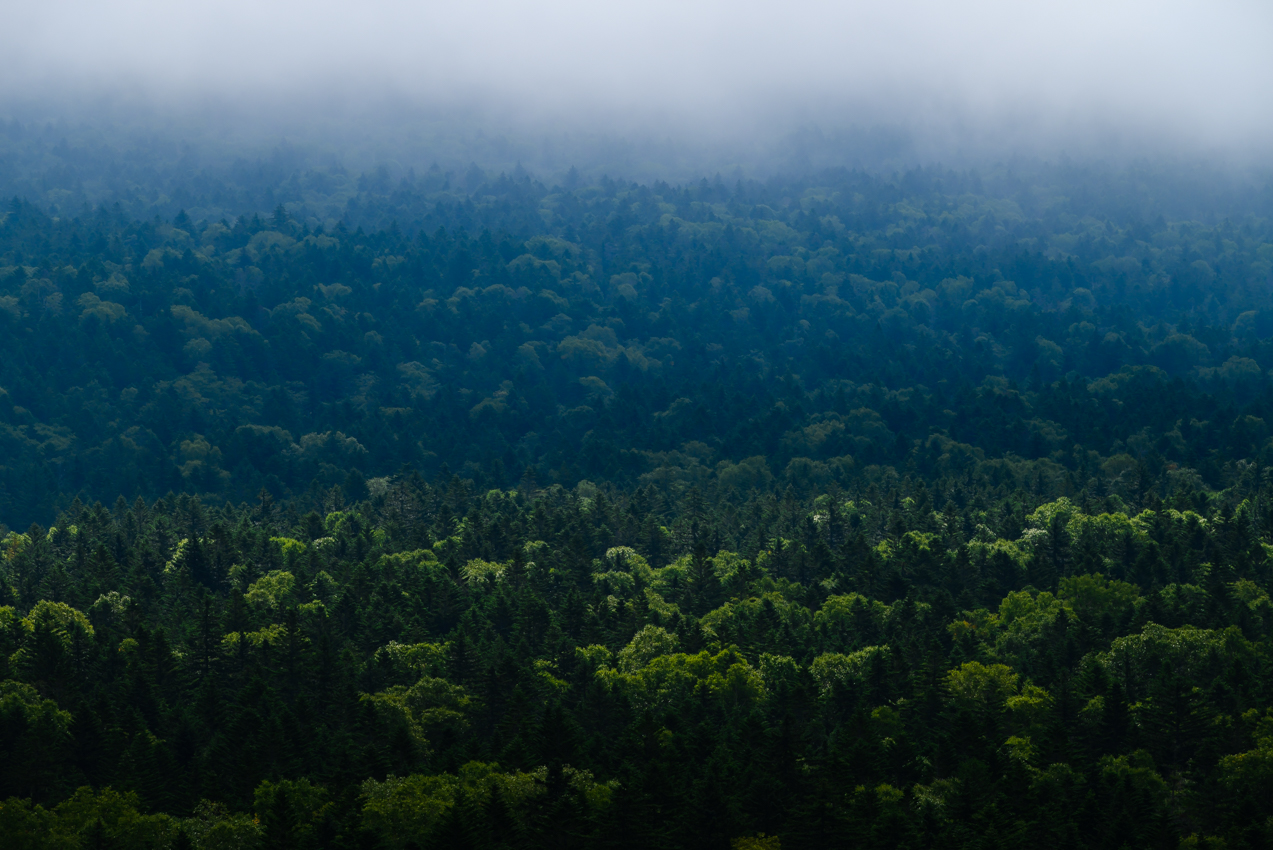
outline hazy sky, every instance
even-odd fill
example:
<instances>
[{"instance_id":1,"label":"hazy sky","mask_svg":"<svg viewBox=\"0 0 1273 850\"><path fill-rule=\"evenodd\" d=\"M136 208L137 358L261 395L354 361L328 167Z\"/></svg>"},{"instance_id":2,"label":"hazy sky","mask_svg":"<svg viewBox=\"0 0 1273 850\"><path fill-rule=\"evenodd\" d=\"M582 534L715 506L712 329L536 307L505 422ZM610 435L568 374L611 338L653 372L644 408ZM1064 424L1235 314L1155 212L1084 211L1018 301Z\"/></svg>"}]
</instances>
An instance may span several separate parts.
<instances>
[{"instance_id":1,"label":"hazy sky","mask_svg":"<svg viewBox=\"0 0 1273 850\"><path fill-rule=\"evenodd\" d=\"M224 0L220 2L62 0L8 1L0 34L0 92L28 100L56 92L137 94L162 103L196 102L208 97L227 102L396 96L420 104L473 104L539 121L601 121L734 132L766 123L893 123L990 142L996 135L1097 139L1116 136L1251 150L1273 139L1273 3L1244 0L1200 2L1124 0L1009 0L856 2L721 0L466 2Z\"/></svg>"}]
</instances>

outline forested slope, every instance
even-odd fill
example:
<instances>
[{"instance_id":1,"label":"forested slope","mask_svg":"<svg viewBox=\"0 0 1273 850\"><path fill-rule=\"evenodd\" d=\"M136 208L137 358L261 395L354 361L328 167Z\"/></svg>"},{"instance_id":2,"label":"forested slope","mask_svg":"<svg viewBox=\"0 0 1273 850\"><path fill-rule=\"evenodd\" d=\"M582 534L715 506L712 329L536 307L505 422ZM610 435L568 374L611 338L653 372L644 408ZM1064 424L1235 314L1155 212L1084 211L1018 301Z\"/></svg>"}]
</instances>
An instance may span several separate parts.
<instances>
[{"instance_id":1,"label":"forested slope","mask_svg":"<svg viewBox=\"0 0 1273 850\"><path fill-rule=\"evenodd\" d=\"M220 183L183 183L191 212L137 217L132 201L82 208L38 194L12 201L0 222L0 521L0 693L0 832L11 847L995 847L1265 847L1273 843L1273 693L1270 688L1273 485L1266 471L1273 413L1273 226L1260 214L1268 194L1251 189L1229 217L1152 174L1038 166L1030 178L930 169L895 175L839 170L802 178L667 185L581 180L550 187L526 175L371 174L333 187L340 174L290 170L249 184L275 192L273 213L207 218Z\"/></svg>"},{"instance_id":2,"label":"forested slope","mask_svg":"<svg viewBox=\"0 0 1273 850\"><path fill-rule=\"evenodd\" d=\"M263 486L279 499L321 487L389 476L407 464L430 474L445 464L481 489L512 485L528 467L540 482L656 483L674 493L692 484L723 496L790 483L799 491L898 474L987 476L1046 496L1097 486L1129 499L1175 475L1216 490L1232 485L1241 459L1256 461L1266 438L1272 246L1267 219L1198 223L1103 219L1066 197L996 197L972 175L933 171L888 178L847 171L770 184L624 185L609 181L573 192L500 176L459 195L402 183L399 194L428 209L414 233L298 223L285 209L232 222L131 221L103 208L76 218L52 218L16 200L0 222L0 315L6 353L0 365L0 519L16 527L51 515L59 495L103 499L192 491L216 503L252 499ZM1086 207L1110 208L1114 201L1096 196Z\"/></svg>"}]
</instances>

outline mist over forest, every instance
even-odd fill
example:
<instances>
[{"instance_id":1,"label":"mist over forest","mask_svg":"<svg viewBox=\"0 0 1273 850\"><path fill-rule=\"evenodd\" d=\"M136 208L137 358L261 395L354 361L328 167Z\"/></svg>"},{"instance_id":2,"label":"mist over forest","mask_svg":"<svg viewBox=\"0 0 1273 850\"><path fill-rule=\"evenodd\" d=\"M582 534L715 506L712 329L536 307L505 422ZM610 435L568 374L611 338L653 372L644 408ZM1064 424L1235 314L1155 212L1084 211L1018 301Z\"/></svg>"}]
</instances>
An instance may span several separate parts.
<instances>
[{"instance_id":1,"label":"mist over forest","mask_svg":"<svg viewBox=\"0 0 1273 850\"><path fill-rule=\"evenodd\" d=\"M0 85L0 848L729 848L1268 848L1273 846L1273 118L1267 98L1273 14L1257 3L831 3L465 4L238 2L210 6L62 1L5 10Z\"/></svg>"}]
</instances>

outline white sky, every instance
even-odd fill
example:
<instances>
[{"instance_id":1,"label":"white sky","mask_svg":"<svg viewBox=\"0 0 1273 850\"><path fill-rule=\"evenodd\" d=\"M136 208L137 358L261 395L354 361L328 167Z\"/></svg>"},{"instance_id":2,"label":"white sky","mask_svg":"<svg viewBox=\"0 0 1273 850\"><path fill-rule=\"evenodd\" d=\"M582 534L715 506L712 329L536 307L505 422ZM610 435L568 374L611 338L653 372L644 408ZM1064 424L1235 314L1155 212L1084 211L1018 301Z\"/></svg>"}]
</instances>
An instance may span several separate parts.
<instances>
[{"instance_id":1,"label":"white sky","mask_svg":"<svg viewBox=\"0 0 1273 850\"><path fill-rule=\"evenodd\" d=\"M602 116L706 126L763 120L826 121L845 115L987 135L1026 127L1030 133L1074 133L1079 127L1150 137L1157 134L1204 145L1254 147L1273 140L1273 1L1005 0L860 2L721 0L478 2L227 0L220 2L61 0L9 3L0 32L0 93L27 98L46 92L142 92L163 102L208 95L233 102L295 97L345 99L392 94L425 103L482 103L539 116Z\"/></svg>"}]
</instances>

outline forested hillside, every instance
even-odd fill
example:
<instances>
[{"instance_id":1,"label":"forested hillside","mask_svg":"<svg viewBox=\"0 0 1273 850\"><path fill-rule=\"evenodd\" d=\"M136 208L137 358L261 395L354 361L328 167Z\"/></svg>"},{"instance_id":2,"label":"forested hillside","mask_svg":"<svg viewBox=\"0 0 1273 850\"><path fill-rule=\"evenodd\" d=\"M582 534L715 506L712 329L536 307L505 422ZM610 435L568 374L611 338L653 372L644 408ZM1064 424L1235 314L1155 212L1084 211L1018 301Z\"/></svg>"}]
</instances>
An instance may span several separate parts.
<instances>
[{"instance_id":1,"label":"forested hillside","mask_svg":"<svg viewBox=\"0 0 1273 850\"><path fill-rule=\"evenodd\" d=\"M551 186L521 171L361 175L298 169L244 179L258 194L226 196L214 180L161 187L191 202L161 216L158 183L98 206L34 191L9 203L0 224L0 675L0 833L5 847L722 847L1266 847L1273 844L1273 482L1265 469L1273 449L1273 227L1265 188L1219 203L1155 172L1032 165L1028 177L933 168L893 174L838 169L796 178L640 184L570 177ZM267 197L272 207L238 215L206 215Z\"/></svg>"},{"instance_id":2,"label":"forested hillside","mask_svg":"<svg viewBox=\"0 0 1273 850\"><path fill-rule=\"evenodd\" d=\"M831 483L961 475L1046 497L1085 490L1136 499L1152 487L1223 490L1240 477L1239 460L1258 462L1266 435L1273 238L1267 219L1197 223L1131 218L1104 195L1088 199L988 194L974 175L927 171L891 178L846 171L769 184L625 185L610 181L571 191L501 175L460 193L404 181L391 196L367 194L365 218L418 210L413 231L298 223L281 204L271 216L222 221L132 221L104 207L67 219L14 200L0 224L0 315L6 353L0 365L0 520L20 529L80 494L91 501L189 491L214 504L252 500L263 486L278 500L348 482L352 498L408 465L430 475L445 466L481 489L513 486L527 469L540 483L610 482L625 489L648 482L674 495L693 485L723 499L790 483L802 497Z\"/></svg>"}]
</instances>

